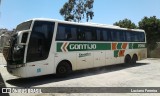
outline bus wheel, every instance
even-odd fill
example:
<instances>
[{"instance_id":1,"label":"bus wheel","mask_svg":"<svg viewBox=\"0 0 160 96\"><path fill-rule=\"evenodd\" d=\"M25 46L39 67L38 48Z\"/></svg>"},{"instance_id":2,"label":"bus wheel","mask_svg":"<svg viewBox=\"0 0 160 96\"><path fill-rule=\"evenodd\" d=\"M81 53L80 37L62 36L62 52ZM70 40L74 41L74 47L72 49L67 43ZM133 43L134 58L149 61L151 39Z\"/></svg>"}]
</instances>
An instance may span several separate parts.
<instances>
[{"instance_id":1,"label":"bus wheel","mask_svg":"<svg viewBox=\"0 0 160 96\"><path fill-rule=\"evenodd\" d=\"M56 73L58 77L63 77L69 75L72 71L71 67L69 63L65 61L63 61L59 63L57 69L56 68Z\"/></svg>"},{"instance_id":2,"label":"bus wheel","mask_svg":"<svg viewBox=\"0 0 160 96\"><path fill-rule=\"evenodd\" d=\"M135 54L134 54L131 61L132 64L136 64L136 62L138 59L137 55Z\"/></svg>"},{"instance_id":3,"label":"bus wheel","mask_svg":"<svg viewBox=\"0 0 160 96\"><path fill-rule=\"evenodd\" d=\"M131 63L131 59L130 55L126 55L125 58L125 62L124 60L125 64L130 64Z\"/></svg>"}]
</instances>

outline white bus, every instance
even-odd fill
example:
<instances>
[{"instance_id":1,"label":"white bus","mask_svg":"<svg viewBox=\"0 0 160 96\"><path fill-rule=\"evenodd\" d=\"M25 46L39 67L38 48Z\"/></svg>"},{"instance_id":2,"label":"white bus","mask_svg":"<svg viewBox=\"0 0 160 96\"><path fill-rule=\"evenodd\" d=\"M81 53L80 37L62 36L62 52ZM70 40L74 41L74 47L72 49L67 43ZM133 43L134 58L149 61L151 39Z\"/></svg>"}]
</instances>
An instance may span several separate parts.
<instances>
[{"instance_id":1,"label":"white bus","mask_svg":"<svg viewBox=\"0 0 160 96\"><path fill-rule=\"evenodd\" d=\"M16 34L13 35L10 41L10 46L4 48L4 56L7 62L7 69L10 74L20 77L24 78L37 76L49 74L57 74L60 76L64 76L68 74L73 71L78 70L91 68L110 65L117 64L129 64L136 63L137 60L141 60L147 58L146 45L146 36L144 31L139 29L131 29L121 28L117 26L106 25L102 24L88 23L79 23L56 20L39 18L37 18L22 23L17 26L16 30Z\"/></svg>"}]
</instances>

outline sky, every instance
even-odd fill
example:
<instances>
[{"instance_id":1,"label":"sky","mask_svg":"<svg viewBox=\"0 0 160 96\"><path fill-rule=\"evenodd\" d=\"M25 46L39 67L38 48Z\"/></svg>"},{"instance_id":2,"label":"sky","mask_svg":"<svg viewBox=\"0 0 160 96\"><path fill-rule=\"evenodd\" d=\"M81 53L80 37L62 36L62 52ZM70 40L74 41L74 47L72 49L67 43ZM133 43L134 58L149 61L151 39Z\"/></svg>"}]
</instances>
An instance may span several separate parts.
<instances>
[{"instance_id":1,"label":"sky","mask_svg":"<svg viewBox=\"0 0 160 96\"><path fill-rule=\"evenodd\" d=\"M155 16L158 18L160 18L160 0L94 0L94 6L93 10L95 15L94 14L93 20L89 21L95 23L109 24L113 25L112 24L120 20L127 18L129 19L137 25L138 25L138 22L142 20L144 17L145 16L149 17L151 16ZM55 19L64 20L63 17L59 14L59 10L63 7L64 3L68 1L69 0L1 0L0 11L0 28L6 28L10 30L17 27L16 26L20 23L33 18L50 18ZM85 21L86 20L82 21L85 22Z\"/></svg>"}]
</instances>

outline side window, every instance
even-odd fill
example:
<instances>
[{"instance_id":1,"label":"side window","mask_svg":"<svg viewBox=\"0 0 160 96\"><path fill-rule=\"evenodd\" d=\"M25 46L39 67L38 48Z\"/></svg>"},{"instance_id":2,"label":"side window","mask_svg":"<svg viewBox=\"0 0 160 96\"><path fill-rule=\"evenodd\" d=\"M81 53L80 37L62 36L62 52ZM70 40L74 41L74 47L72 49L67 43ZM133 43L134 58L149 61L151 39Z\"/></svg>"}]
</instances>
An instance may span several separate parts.
<instances>
[{"instance_id":1,"label":"side window","mask_svg":"<svg viewBox=\"0 0 160 96\"><path fill-rule=\"evenodd\" d=\"M69 25L59 24L58 27L57 31L56 40L64 41L64 40L68 41L77 40L77 30L76 26Z\"/></svg>"},{"instance_id":2,"label":"side window","mask_svg":"<svg viewBox=\"0 0 160 96\"><path fill-rule=\"evenodd\" d=\"M91 28L92 36L92 41L97 41L97 37L96 28Z\"/></svg>"},{"instance_id":3,"label":"side window","mask_svg":"<svg viewBox=\"0 0 160 96\"><path fill-rule=\"evenodd\" d=\"M92 34L93 36L91 28L87 28L87 26L84 30L85 36L85 40L87 41L91 41L93 37Z\"/></svg>"},{"instance_id":4,"label":"side window","mask_svg":"<svg viewBox=\"0 0 160 96\"><path fill-rule=\"evenodd\" d=\"M85 33L83 29L84 28L79 26L77 32L77 36L78 40L83 41L85 40Z\"/></svg>"},{"instance_id":5,"label":"side window","mask_svg":"<svg viewBox=\"0 0 160 96\"><path fill-rule=\"evenodd\" d=\"M130 32L126 31L126 40L127 42L131 42L131 36Z\"/></svg>"},{"instance_id":6,"label":"side window","mask_svg":"<svg viewBox=\"0 0 160 96\"><path fill-rule=\"evenodd\" d=\"M145 42L145 34L143 32L139 32L138 35L139 41L141 42Z\"/></svg>"},{"instance_id":7,"label":"side window","mask_svg":"<svg viewBox=\"0 0 160 96\"><path fill-rule=\"evenodd\" d=\"M65 40L66 39L65 34L65 27L60 25L59 24L57 31L56 41L57 40Z\"/></svg>"},{"instance_id":8,"label":"side window","mask_svg":"<svg viewBox=\"0 0 160 96\"><path fill-rule=\"evenodd\" d=\"M120 40L119 31L117 30L113 30L111 31L112 35L112 40L115 41L119 41Z\"/></svg>"},{"instance_id":9,"label":"side window","mask_svg":"<svg viewBox=\"0 0 160 96\"><path fill-rule=\"evenodd\" d=\"M120 31L118 30L116 30L116 34L117 40L115 41L120 41Z\"/></svg>"},{"instance_id":10,"label":"side window","mask_svg":"<svg viewBox=\"0 0 160 96\"><path fill-rule=\"evenodd\" d=\"M71 32L69 33L70 35L68 37L69 40L77 40L77 30L76 25L75 27L71 27L71 30L70 28Z\"/></svg>"},{"instance_id":11,"label":"side window","mask_svg":"<svg viewBox=\"0 0 160 96\"><path fill-rule=\"evenodd\" d=\"M131 32L131 41L134 42L138 42L139 41L138 38L138 32Z\"/></svg>"},{"instance_id":12,"label":"side window","mask_svg":"<svg viewBox=\"0 0 160 96\"><path fill-rule=\"evenodd\" d=\"M71 25L66 25L65 28L65 39L64 37L65 40L70 41L77 40L77 34L76 27Z\"/></svg>"},{"instance_id":13,"label":"side window","mask_svg":"<svg viewBox=\"0 0 160 96\"><path fill-rule=\"evenodd\" d=\"M102 32L102 36L104 41L111 41L112 39L111 34L111 30L109 29L103 29Z\"/></svg>"},{"instance_id":14,"label":"side window","mask_svg":"<svg viewBox=\"0 0 160 96\"><path fill-rule=\"evenodd\" d=\"M96 31L97 38L96 36L97 40L98 41L102 41L103 40L103 36L101 31L102 30L98 29Z\"/></svg>"},{"instance_id":15,"label":"side window","mask_svg":"<svg viewBox=\"0 0 160 96\"><path fill-rule=\"evenodd\" d=\"M96 35L97 35L95 30L94 32L94 28L91 27L79 26L78 29L77 33L78 32L77 36L78 34L77 38L78 36L78 40L85 41L93 41L97 39Z\"/></svg>"},{"instance_id":16,"label":"side window","mask_svg":"<svg viewBox=\"0 0 160 96\"><path fill-rule=\"evenodd\" d=\"M108 41L112 41L111 31L112 30L108 29L107 30Z\"/></svg>"},{"instance_id":17,"label":"side window","mask_svg":"<svg viewBox=\"0 0 160 96\"><path fill-rule=\"evenodd\" d=\"M139 42L139 37L138 39L139 32L135 32L134 35L135 33L135 42Z\"/></svg>"},{"instance_id":18,"label":"side window","mask_svg":"<svg viewBox=\"0 0 160 96\"><path fill-rule=\"evenodd\" d=\"M120 41L123 41L121 42L126 41L125 38L125 32L124 31L120 31L119 34Z\"/></svg>"},{"instance_id":19,"label":"side window","mask_svg":"<svg viewBox=\"0 0 160 96\"><path fill-rule=\"evenodd\" d=\"M135 42L135 38L134 33L130 32L131 36L131 41L134 42Z\"/></svg>"},{"instance_id":20,"label":"side window","mask_svg":"<svg viewBox=\"0 0 160 96\"><path fill-rule=\"evenodd\" d=\"M108 41L108 35L106 30L102 30L103 38L104 41Z\"/></svg>"}]
</instances>

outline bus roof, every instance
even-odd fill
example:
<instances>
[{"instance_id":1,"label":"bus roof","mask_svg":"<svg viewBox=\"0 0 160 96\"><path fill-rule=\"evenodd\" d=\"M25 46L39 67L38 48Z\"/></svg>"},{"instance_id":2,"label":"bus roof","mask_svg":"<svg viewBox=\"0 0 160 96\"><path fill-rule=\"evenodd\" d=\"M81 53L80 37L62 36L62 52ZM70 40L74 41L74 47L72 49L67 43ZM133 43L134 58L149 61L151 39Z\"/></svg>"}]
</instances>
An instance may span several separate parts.
<instances>
[{"instance_id":1,"label":"bus roof","mask_svg":"<svg viewBox=\"0 0 160 96\"><path fill-rule=\"evenodd\" d=\"M119 26L112 25L106 24L93 23L89 22L83 23L79 23L70 21L66 21L54 19L44 18L34 18L26 21L31 21L29 20L37 21L49 21L61 23L68 24L78 25L85 26L95 27L104 28L116 29L125 30L135 31L139 31L144 32L144 30L140 29L136 29L122 28Z\"/></svg>"}]
</instances>

